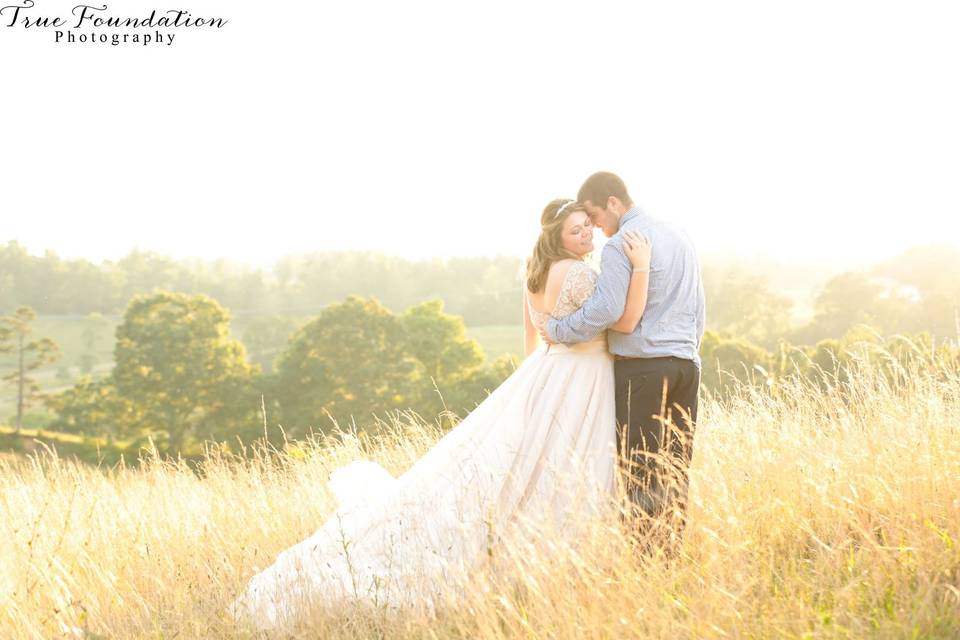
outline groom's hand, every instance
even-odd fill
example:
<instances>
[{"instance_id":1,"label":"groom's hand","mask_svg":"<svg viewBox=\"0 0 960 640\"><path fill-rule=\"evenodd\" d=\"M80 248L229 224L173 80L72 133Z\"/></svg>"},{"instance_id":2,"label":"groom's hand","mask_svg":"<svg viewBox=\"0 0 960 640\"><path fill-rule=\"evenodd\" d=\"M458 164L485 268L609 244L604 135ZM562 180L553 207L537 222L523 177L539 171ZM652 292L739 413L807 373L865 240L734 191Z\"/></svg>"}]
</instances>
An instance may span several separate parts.
<instances>
[{"instance_id":1,"label":"groom's hand","mask_svg":"<svg viewBox=\"0 0 960 640\"><path fill-rule=\"evenodd\" d=\"M539 333L543 342L549 346L553 346L557 344L554 340L552 340L548 334L545 326L539 329Z\"/></svg>"}]
</instances>

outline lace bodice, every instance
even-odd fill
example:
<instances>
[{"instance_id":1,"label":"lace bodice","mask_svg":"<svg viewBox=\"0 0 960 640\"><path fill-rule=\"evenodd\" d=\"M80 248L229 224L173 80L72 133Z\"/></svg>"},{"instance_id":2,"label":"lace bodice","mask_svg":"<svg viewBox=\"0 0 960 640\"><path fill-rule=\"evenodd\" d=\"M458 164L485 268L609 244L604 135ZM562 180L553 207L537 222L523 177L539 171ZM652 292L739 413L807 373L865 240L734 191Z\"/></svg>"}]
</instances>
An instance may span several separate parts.
<instances>
[{"instance_id":1,"label":"lace bodice","mask_svg":"<svg viewBox=\"0 0 960 640\"><path fill-rule=\"evenodd\" d=\"M551 316L558 319L562 318L574 312L592 295L597 283L597 274L586 262L578 261L572 265L566 275L561 287L558 299L552 312L548 314L540 312L528 305L531 320L536 329L543 329Z\"/></svg>"}]
</instances>

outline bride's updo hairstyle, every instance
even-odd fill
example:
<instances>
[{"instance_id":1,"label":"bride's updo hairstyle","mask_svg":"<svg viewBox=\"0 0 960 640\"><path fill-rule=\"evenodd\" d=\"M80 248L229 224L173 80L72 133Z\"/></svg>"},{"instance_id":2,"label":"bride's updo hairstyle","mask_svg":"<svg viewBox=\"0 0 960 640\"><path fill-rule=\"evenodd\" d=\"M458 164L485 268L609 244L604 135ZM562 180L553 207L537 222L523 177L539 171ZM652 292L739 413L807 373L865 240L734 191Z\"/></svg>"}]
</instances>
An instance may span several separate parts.
<instances>
[{"instance_id":1,"label":"bride's updo hairstyle","mask_svg":"<svg viewBox=\"0 0 960 640\"><path fill-rule=\"evenodd\" d=\"M562 242L562 230L565 220L574 212L585 212L584 207L575 200L565 199L555 199L546 206L541 217L541 232L527 266L527 288L532 293L536 293L544 289L550 267L555 262L566 259L579 259L581 258L564 248Z\"/></svg>"}]
</instances>

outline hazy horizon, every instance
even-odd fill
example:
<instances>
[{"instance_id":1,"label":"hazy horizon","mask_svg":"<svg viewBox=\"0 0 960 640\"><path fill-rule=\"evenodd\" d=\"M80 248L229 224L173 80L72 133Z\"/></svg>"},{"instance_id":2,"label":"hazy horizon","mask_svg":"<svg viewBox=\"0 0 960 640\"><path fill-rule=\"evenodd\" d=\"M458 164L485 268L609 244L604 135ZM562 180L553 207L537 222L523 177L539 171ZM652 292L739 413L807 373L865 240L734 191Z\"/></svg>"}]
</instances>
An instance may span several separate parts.
<instances>
[{"instance_id":1,"label":"hazy horizon","mask_svg":"<svg viewBox=\"0 0 960 640\"><path fill-rule=\"evenodd\" d=\"M66 261L83 260L97 266L117 261L135 252L151 253L178 261L190 262L197 261L206 263L223 262L242 268L268 270L276 266L281 260L303 256L343 252L362 253L406 260L411 262L463 258L515 258L522 261L528 256L503 252L497 253L410 255L358 248L331 248L283 254L261 261L245 259L241 257L222 255L210 255L204 256L177 254L143 246L132 246L115 254L100 257L88 255L70 255L52 247L32 247L16 238L0 239L0 247L12 242L25 249L31 255L39 258L52 251L58 258ZM819 259L758 253L748 254L732 252L699 250L701 263L710 264L780 265L786 267L801 267L815 265L821 271L855 270L870 267L896 257L910 250L944 247L960 251L960 245L942 242L908 246L896 252L862 260L842 260L826 261ZM599 234L595 244L594 257L598 257L606 238Z\"/></svg>"}]
</instances>

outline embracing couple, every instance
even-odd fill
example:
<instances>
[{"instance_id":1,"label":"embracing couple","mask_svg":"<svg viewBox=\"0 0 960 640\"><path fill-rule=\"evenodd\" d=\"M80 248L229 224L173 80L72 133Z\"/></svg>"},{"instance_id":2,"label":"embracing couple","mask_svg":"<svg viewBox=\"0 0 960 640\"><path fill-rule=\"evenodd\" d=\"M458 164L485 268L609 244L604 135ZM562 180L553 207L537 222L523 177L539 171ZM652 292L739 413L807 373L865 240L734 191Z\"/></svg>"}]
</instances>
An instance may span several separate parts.
<instances>
[{"instance_id":1,"label":"embracing couple","mask_svg":"<svg viewBox=\"0 0 960 640\"><path fill-rule=\"evenodd\" d=\"M550 531L552 545L560 538L574 539L579 525L593 517L607 517L616 512L617 478L623 478L629 505L645 535L666 531L674 543L682 532L700 378L699 344L704 328L704 294L696 251L685 234L635 207L621 178L605 171L588 177L575 200L553 200L541 215L541 232L528 265L524 300L525 358L516 371L409 469L396 479L375 462L356 461L331 473L330 486L340 506L313 535L282 552L271 566L254 576L229 612L264 629L294 621L310 606L354 601L432 607L464 585L465 577L491 553L491 547L532 531ZM593 249L593 227L598 227L610 238L602 250L599 275L584 261Z\"/></svg>"}]
</instances>

